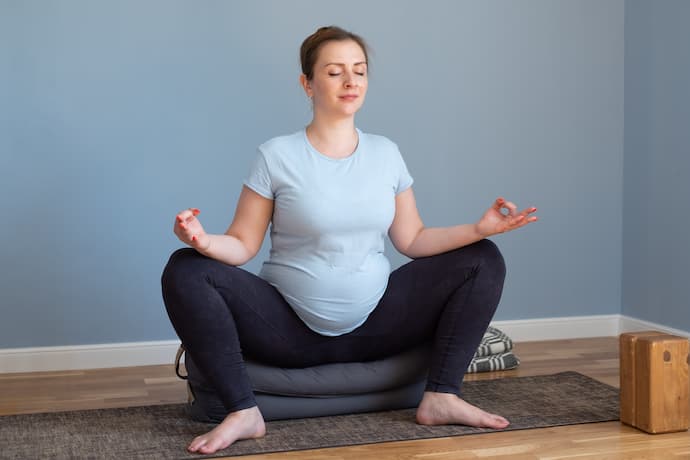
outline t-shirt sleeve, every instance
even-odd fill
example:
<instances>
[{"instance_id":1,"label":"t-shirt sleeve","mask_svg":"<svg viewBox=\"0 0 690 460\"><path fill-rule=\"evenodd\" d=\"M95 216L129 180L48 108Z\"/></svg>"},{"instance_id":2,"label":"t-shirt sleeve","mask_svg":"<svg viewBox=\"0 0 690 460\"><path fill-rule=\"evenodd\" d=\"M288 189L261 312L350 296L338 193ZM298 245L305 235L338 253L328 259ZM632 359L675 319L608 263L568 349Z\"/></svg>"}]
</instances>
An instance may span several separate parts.
<instances>
[{"instance_id":1,"label":"t-shirt sleeve","mask_svg":"<svg viewBox=\"0 0 690 460\"><path fill-rule=\"evenodd\" d=\"M259 149L252 164L248 176L244 182L245 185L263 197L273 200L274 198L274 194L272 188L272 182L267 162L263 153Z\"/></svg>"},{"instance_id":2,"label":"t-shirt sleeve","mask_svg":"<svg viewBox=\"0 0 690 460\"><path fill-rule=\"evenodd\" d=\"M404 160L398 149L396 149L397 156L398 172L398 183L395 192L395 196L411 187L414 181L408 170Z\"/></svg>"}]
</instances>

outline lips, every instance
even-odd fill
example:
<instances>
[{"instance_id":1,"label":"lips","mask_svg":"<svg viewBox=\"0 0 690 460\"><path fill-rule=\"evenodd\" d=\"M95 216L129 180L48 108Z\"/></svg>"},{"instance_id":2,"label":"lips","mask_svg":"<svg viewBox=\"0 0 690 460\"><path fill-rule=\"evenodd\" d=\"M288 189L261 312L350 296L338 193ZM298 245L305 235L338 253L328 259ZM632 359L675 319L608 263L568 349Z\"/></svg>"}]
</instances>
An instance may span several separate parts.
<instances>
[{"instance_id":1,"label":"lips","mask_svg":"<svg viewBox=\"0 0 690 460\"><path fill-rule=\"evenodd\" d=\"M352 101L358 98L359 96L355 94L347 94L349 95L345 95L339 96L340 98L341 99L349 101Z\"/></svg>"}]
</instances>

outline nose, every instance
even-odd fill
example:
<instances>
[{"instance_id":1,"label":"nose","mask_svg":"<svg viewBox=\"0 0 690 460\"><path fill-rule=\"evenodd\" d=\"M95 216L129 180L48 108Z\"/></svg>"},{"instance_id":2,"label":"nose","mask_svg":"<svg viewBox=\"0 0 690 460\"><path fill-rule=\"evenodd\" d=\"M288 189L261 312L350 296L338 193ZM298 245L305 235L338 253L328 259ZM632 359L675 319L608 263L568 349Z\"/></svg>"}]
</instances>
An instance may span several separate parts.
<instances>
[{"instance_id":1,"label":"nose","mask_svg":"<svg viewBox=\"0 0 690 460\"><path fill-rule=\"evenodd\" d=\"M345 78L344 85L346 88L350 88L358 86L358 82L357 77L354 72L348 71L344 72Z\"/></svg>"}]
</instances>

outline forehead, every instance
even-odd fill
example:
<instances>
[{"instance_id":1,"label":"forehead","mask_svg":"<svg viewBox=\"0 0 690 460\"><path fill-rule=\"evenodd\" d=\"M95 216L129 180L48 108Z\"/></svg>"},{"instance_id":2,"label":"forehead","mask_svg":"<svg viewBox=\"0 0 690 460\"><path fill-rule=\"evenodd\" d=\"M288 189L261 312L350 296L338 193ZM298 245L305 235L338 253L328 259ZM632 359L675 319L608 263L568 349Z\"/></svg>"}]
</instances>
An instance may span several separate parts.
<instances>
[{"instance_id":1,"label":"forehead","mask_svg":"<svg viewBox=\"0 0 690 460\"><path fill-rule=\"evenodd\" d=\"M343 41L330 41L322 45L319 51L317 62L326 65L330 63L351 63L366 62L366 57L364 52L357 42L350 40L345 40Z\"/></svg>"}]
</instances>

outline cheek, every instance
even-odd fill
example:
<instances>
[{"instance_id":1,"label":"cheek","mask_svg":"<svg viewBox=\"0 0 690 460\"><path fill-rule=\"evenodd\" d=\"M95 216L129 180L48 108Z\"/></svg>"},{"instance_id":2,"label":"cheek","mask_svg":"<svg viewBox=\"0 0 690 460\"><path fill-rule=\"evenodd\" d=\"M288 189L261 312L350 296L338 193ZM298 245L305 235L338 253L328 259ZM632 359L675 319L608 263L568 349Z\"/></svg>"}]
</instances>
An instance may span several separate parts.
<instances>
[{"instance_id":1,"label":"cheek","mask_svg":"<svg viewBox=\"0 0 690 460\"><path fill-rule=\"evenodd\" d=\"M315 96L326 94L333 92L335 86L332 82L326 81L315 82L312 86L312 91Z\"/></svg>"},{"instance_id":2,"label":"cheek","mask_svg":"<svg viewBox=\"0 0 690 460\"><path fill-rule=\"evenodd\" d=\"M359 91L362 97L362 99L366 96L368 89L368 83L366 82L364 82L360 84L360 89Z\"/></svg>"}]
</instances>

